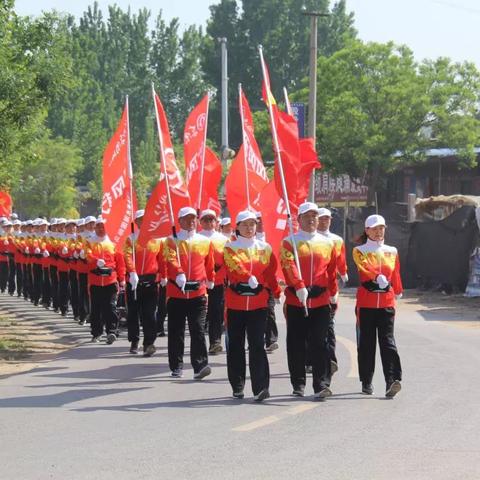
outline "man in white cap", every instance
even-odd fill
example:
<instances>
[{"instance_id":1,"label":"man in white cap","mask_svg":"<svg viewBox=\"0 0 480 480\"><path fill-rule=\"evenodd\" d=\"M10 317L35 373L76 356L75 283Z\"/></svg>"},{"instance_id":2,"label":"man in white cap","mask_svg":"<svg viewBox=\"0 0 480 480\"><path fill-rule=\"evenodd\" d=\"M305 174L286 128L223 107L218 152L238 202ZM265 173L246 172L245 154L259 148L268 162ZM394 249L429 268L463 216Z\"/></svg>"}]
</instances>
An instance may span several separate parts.
<instances>
[{"instance_id":1,"label":"man in white cap","mask_svg":"<svg viewBox=\"0 0 480 480\"><path fill-rule=\"evenodd\" d=\"M183 364L185 323L187 319L191 338L190 355L195 379L200 380L211 373L211 369L208 364L208 357L204 332L207 304L206 291L214 287L214 256L212 243L204 236L196 233L197 221L197 212L189 206L179 209L178 218L181 229L176 237L168 236L165 246L165 258L167 263L168 285L167 283L168 341L169 364L172 377L178 378L183 376Z\"/></svg>"},{"instance_id":2,"label":"man in white cap","mask_svg":"<svg viewBox=\"0 0 480 480\"><path fill-rule=\"evenodd\" d=\"M290 378L295 396L303 396L306 383L306 353L308 348L312 357L314 398L322 400L332 394L330 389L331 373L326 343L330 316L330 304L337 303L338 293L336 274L336 254L333 242L317 232L318 224L318 208L315 203L305 202L299 206L298 214L299 230L292 240L290 236L283 239L280 255L282 268L287 286L286 291L287 353ZM296 266L294 245L297 249L300 272Z\"/></svg>"},{"instance_id":3,"label":"man in white cap","mask_svg":"<svg viewBox=\"0 0 480 480\"><path fill-rule=\"evenodd\" d=\"M11 253L10 240L11 231L13 226L11 222L4 217L2 217L2 221L0 225L0 290L3 294L6 291L9 277L9 258Z\"/></svg>"},{"instance_id":4,"label":"man in white cap","mask_svg":"<svg viewBox=\"0 0 480 480\"><path fill-rule=\"evenodd\" d=\"M118 318L116 308L118 288L125 289L125 264L123 254L116 251L115 246L106 233L104 218L97 218L95 226L95 236L89 239L87 258L89 268L88 279L91 303L90 319L92 338L92 343L99 343L105 327L107 335L106 344L112 344L117 338Z\"/></svg>"},{"instance_id":5,"label":"man in white cap","mask_svg":"<svg viewBox=\"0 0 480 480\"><path fill-rule=\"evenodd\" d=\"M209 209L201 211L200 218L201 229L200 234L208 238L211 242L214 250L215 270L215 277L214 288L207 290L208 294L208 302L206 320L206 325L208 329L209 341L209 354L214 355L222 352L222 348L221 339L224 322L224 295L225 271L223 265L223 251L228 238L224 235L216 231L217 220L216 211Z\"/></svg>"},{"instance_id":6,"label":"man in white cap","mask_svg":"<svg viewBox=\"0 0 480 480\"><path fill-rule=\"evenodd\" d=\"M76 267L78 279L78 322L81 326L85 324L89 314L90 310L88 288L88 272L89 268L86 258L86 252L88 249L88 239L92 235L86 230L85 223L86 219L81 218L77 222L77 229L76 250L74 253L76 260ZM95 217L89 217L93 219L93 227L95 224Z\"/></svg>"},{"instance_id":7,"label":"man in white cap","mask_svg":"<svg viewBox=\"0 0 480 480\"><path fill-rule=\"evenodd\" d=\"M138 346L140 338L140 325L142 325L143 335L143 356L150 357L157 351L154 344L157 336L157 330L155 313L158 301L158 288L160 265L164 265L162 246L160 239L150 239L146 245L141 245L137 242L145 211L141 209L135 213L135 222L138 228L136 232L127 238L124 249L126 269L128 275L127 290L127 311L128 341L131 342L130 353L134 354L138 353Z\"/></svg>"},{"instance_id":8,"label":"man in white cap","mask_svg":"<svg viewBox=\"0 0 480 480\"><path fill-rule=\"evenodd\" d=\"M231 218L229 217L223 217L220 222L220 232L229 239L231 239L232 235L232 229Z\"/></svg>"},{"instance_id":9,"label":"man in white cap","mask_svg":"<svg viewBox=\"0 0 480 480\"><path fill-rule=\"evenodd\" d=\"M11 290L11 286L13 289L12 295L14 294L16 289L17 296L21 297L22 289L22 270L20 257L20 253L17 247L17 243L21 235L21 221L17 219L12 222L13 226L13 230L11 240L11 246L13 255L12 259L14 264L15 277L12 282L9 282L9 293Z\"/></svg>"},{"instance_id":10,"label":"man in white cap","mask_svg":"<svg viewBox=\"0 0 480 480\"><path fill-rule=\"evenodd\" d=\"M87 216L86 218L85 216L84 229L84 238L87 240L95 235L95 228L96 218L93 216Z\"/></svg>"},{"instance_id":11,"label":"man in white cap","mask_svg":"<svg viewBox=\"0 0 480 480\"><path fill-rule=\"evenodd\" d=\"M319 208L319 222L318 231L320 234L333 241L337 257L337 272L341 278L344 285L348 282L347 264L346 260L345 245L343 238L331 232L330 227L332 218L332 214L330 210L326 208ZM336 355L335 321L334 318L338 304L331 304L331 319L328 331L328 338L327 345L331 364L332 374L338 370L338 363Z\"/></svg>"}]
</instances>

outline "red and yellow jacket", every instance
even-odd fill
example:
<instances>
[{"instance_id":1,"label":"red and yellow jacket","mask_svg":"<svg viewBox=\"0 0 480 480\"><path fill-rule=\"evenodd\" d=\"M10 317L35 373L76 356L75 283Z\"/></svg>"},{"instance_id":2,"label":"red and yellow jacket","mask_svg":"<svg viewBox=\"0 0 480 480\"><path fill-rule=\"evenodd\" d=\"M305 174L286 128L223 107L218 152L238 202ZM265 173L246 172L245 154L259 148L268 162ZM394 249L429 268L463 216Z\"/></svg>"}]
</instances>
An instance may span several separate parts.
<instances>
[{"instance_id":1,"label":"red and yellow jacket","mask_svg":"<svg viewBox=\"0 0 480 480\"><path fill-rule=\"evenodd\" d=\"M9 259L9 255L11 254L11 247L10 243L11 243L10 237L3 233L0 237L0 263L8 263Z\"/></svg>"},{"instance_id":2,"label":"red and yellow jacket","mask_svg":"<svg viewBox=\"0 0 480 480\"><path fill-rule=\"evenodd\" d=\"M225 297L226 305L228 309L249 311L266 308L269 296L269 291L271 291L274 297L279 298L281 291L276 277L277 261L269 244L256 239L249 239L239 236L236 240L229 242L225 245L223 257L224 261L226 278L229 285L233 285L241 283L248 283L250 276L255 276L258 282L263 288L257 295L251 296L242 296L229 287L226 291Z\"/></svg>"},{"instance_id":3,"label":"red and yellow jacket","mask_svg":"<svg viewBox=\"0 0 480 480\"><path fill-rule=\"evenodd\" d=\"M144 248L137 242L138 234L134 236L130 235L127 239L124 248L124 254L127 273L136 272L138 276L147 275L155 275L157 282L160 278L160 276L165 277L165 261L163 257L163 243L162 239L150 239ZM135 263L133 260L133 242L135 242Z\"/></svg>"},{"instance_id":4,"label":"red and yellow jacket","mask_svg":"<svg viewBox=\"0 0 480 480\"><path fill-rule=\"evenodd\" d=\"M280 253L281 266L287 286L285 293L287 304L298 307L303 307L294 292L299 289L315 286L326 289L316 297L307 299L307 308L315 308L331 304L329 298L337 294L338 288L336 276L337 262L336 250L333 242L319 233L315 232L311 233L299 231L294 237L299 258L301 277L295 263L293 246L291 238L287 237L283 240Z\"/></svg>"},{"instance_id":5,"label":"red and yellow jacket","mask_svg":"<svg viewBox=\"0 0 480 480\"><path fill-rule=\"evenodd\" d=\"M190 299L201 296L206 294L206 281L214 281L214 259L213 246L208 238L195 232L187 232L181 229L176 239L170 237L166 238L164 255L167 266L167 277L169 281L167 285L167 297ZM200 289L184 293L180 290L175 282L177 275L184 273L187 281L200 282ZM180 258L180 263L178 260L177 252Z\"/></svg>"},{"instance_id":6,"label":"red and yellow jacket","mask_svg":"<svg viewBox=\"0 0 480 480\"><path fill-rule=\"evenodd\" d=\"M88 277L88 282L89 286L107 286L119 282L124 282L126 273L124 257L123 254L116 251L114 243L107 236L103 237L95 237L90 238L88 248L86 253L88 268L89 268ZM112 270L110 275L105 276L97 274L98 270L97 260L103 259L105 264L104 268Z\"/></svg>"},{"instance_id":7,"label":"red and yellow jacket","mask_svg":"<svg viewBox=\"0 0 480 480\"><path fill-rule=\"evenodd\" d=\"M76 269L78 273L85 274L89 273L89 268L86 256L89 246L87 239L81 235L77 235L76 244L76 256L78 257L76 261Z\"/></svg>"},{"instance_id":8,"label":"red and yellow jacket","mask_svg":"<svg viewBox=\"0 0 480 480\"><path fill-rule=\"evenodd\" d=\"M318 232L323 236L333 241L337 258L337 270L340 276L344 277L347 273L346 253L344 239L328 230L324 232Z\"/></svg>"},{"instance_id":9,"label":"red and yellow jacket","mask_svg":"<svg viewBox=\"0 0 480 480\"><path fill-rule=\"evenodd\" d=\"M396 248L391 246L386 245L382 242L376 242L368 239L366 243L353 249L353 259L358 269L359 275L360 286L357 291L357 297L356 305L360 308L386 308L395 306L395 296L401 294L403 290L400 274L400 265L398 253ZM390 284L390 288L385 292L377 293L369 291L363 284L366 282L374 282L376 285L376 280L379 274L384 274Z\"/></svg>"},{"instance_id":10,"label":"red and yellow jacket","mask_svg":"<svg viewBox=\"0 0 480 480\"><path fill-rule=\"evenodd\" d=\"M215 286L222 285L225 283L225 269L223 259L223 254L226 242L229 241L229 238L222 234L213 230L211 231L201 231L200 234L204 236L210 240L212 244L214 252L215 274Z\"/></svg>"}]
</instances>

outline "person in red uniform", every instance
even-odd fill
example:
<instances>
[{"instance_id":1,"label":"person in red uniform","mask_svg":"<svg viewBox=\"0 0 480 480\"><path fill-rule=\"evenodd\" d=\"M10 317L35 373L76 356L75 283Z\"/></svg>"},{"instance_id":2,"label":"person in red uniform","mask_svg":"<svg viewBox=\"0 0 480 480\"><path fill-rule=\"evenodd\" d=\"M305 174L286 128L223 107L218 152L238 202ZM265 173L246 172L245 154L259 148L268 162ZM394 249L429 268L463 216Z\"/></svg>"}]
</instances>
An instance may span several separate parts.
<instances>
[{"instance_id":1,"label":"person in red uniform","mask_svg":"<svg viewBox=\"0 0 480 480\"><path fill-rule=\"evenodd\" d=\"M345 285L348 281L347 265L344 240L340 236L335 234L330 231L330 228L332 217L331 211L326 208L319 208L319 221L318 232L325 237L333 241L337 258L337 272ZM334 319L338 304L331 304L331 318L328 330L327 339L327 348L331 365L332 375L338 370L338 361L336 355L335 319Z\"/></svg>"},{"instance_id":2,"label":"person in red uniform","mask_svg":"<svg viewBox=\"0 0 480 480\"><path fill-rule=\"evenodd\" d=\"M394 337L395 301L402 296L403 289L400 274L400 264L397 249L384 243L386 224L385 219L379 215L370 215L365 222L364 244L353 248L353 259L358 269L360 285L357 291L356 302L357 328L357 343L359 374L362 385L362 392L369 395L373 394L372 380L375 366L376 341L377 335L386 385L386 396L392 398L400 391L402 375L401 364Z\"/></svg>"},{"instance_id":3,"label":"person in red uniform","mask_svg":"<svg viewBox=\"0 0 480 480\"><path fill-rule=\"evenodd\" d=\"M190 355L191 362L194 372L194 379L201 379L210 374L211 370L209 365L204 330L207 307L207 288L214 288L214 258L213 247L209 239L202 235L196 233L197 221L196 211L190 207L184 207L178 211L179 224L181 228L176 238L172 236L168 237L165 244L165 259L167 263L167 270L168 282L167 286L168 338L168 345L169 365L172 377L177 378L183 376L183 364L185 323L187 319L191 338Z\"/></svg>"},{"instance_id":4,"label":"person in red uniform","mask_svg":"<svg viewBox=\"0 0 480 480\"><path fill-rule=\"evenodd\" d=\"M270 291L276 299L281 293L276 277L277 263L270 245L256 238L256 216L254 212L246 210L238 213L236 220L236 240L225 244L224 255L225 272L228 286L225 296L227 312L227 358L228 376L233 392L233 398L243 399L246 373L245 346L245 335L247 335L249 350L249 366L254 400L260 402L269 397L269 365L264 345L264 335L267 318L267 308Z\"/></svg>"},{"instance_id":5,"label":"person in red uniform","mask_svg":"<svg viewBox=\"0 0 480 480\"><path fill-rule=\"evenodd\" d=\"M152 356L156 350L154 343L157 336L157 328L155 315L158 299L159 264L163 264L161 246L161 240L152 238L144 247L138 243L138 235L144 215L144 210L138 210L135 214L135 222L138 228L136 232L127 238L124 249L126 268L128 274L127 293L127 311L128 341L131 342L130 353L137 354L140 337L140 325L142 325L143 333L143 353L146 358Z\"/></svg>"},{"instance_id":6,"label":"person in red uniform","mask_svg":"<svg viewBox=\"0 0 480 480\"><path fill-rule=\"evenodd\" d=\"M299 206L298 220L300 229L293 239L297 249L300 268L300 273L295 262L293 243L291 237L286 237L282 243L280 256L282 269L287 286L286 291L287 353L290 378L295 396L304 396L306 381L305 361L307 349L311 354L314 398L321 400L331 395L331 371L327 348L327 333L330 320L331 304L337 304L338 292L336 273L337 260L334 243L317 232L318 224L318 208L315 203L305 202Z\"/></svg>"},{"instance_id":7,"label":"person in red uniform","mask_svg":"<svg viewBox=\"0 0 480 480\"><path fill-rule=\"evenodd\" d=\"M224 323L224 289L225 275L223 265L223 251L226 243L229 239L221 233L217 232L216 227L218 222L215 210L207 209L201 212L200 217L200 222L202 229L199 233L208 238L212 244L214 250L215 270L215 280L213 289L208 290L208 302L206 320L206 325L208 326L209 344L209 355L215 355L222 352L223 349L221 344L222 330Z\"/></svg>"},{"instance_id":8,"label":"person in red uniform","mask_svg":"<svg viewBox=\"0 0 480 480\"><path fill-rule=\"evenodd\" d=\"M88 248L86 257L89 269L88 280L91 303L90 323L93 343L99 342L105 328L107 336L106 343L111 345L117 338L116 333L118 325L118 318L116 310L117 295L119 287L125 288L125 264L123 254L116 251L115 246L106 233L103 218L98 218L95 225L95 235L89 239Z\"/></svg>"},{"instance_id":9,"label":"person in red uniform","mask_svg":"<svg viewBox=\"0 0 480 480\"><path fill-rule=\"evenodd\" d=\"M8 283L9 273L10 239L9 241L10 232L12 228L12 223L5 218L4 219L0 226L0 290L3 294L6 291Z\"/></svg>"}]
</instances>

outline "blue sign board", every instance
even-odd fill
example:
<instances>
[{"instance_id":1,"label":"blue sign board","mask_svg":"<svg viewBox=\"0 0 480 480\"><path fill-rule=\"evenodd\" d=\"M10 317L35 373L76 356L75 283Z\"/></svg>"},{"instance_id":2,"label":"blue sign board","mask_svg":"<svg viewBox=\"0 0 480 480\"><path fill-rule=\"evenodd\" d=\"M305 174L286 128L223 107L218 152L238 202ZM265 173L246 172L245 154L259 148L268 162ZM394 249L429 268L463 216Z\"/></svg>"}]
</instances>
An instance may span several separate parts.
<instances>
[{"instance_id":1,"label":"blue sign board","mask_svg":"<svg viewBox=\"0 0 480 480\"><path fill-rule=\"evenodd\" d=\"M293 114L297 121L299 130L299 134L300 138L304 138L305 136L305 103L295 102L291 104L291 109L292 107Z\"/></svg>"}]
</instances>

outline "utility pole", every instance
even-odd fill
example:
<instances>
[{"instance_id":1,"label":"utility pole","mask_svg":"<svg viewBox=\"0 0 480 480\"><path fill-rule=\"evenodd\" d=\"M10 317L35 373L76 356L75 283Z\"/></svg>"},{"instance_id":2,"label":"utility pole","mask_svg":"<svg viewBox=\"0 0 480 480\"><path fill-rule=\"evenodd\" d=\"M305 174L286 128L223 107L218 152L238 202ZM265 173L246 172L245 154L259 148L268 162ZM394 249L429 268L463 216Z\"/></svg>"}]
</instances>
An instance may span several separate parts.
<instances>
[{"instance_id":1,"label":"utility pole","mask_svg":"<svg viewBox=\"0 0 480 480\"><path fill-rule=\"evenodd\" d=\"M227 40L224 36L218 39L221 45L221 92L222 96L221 105L221 140L222 144L221 149L222 158L225 162L228 158L229 154L228 127L228 67L227 44Z\"/></svg>"},{"instance_id":2,"label":"utility pole","mask_svg":"<svg viewBox=\"0 0 480 480\"><path fill-rule=\"evenodd\" d=\"M302 14L311 18L310 37L310 50L309 73L309 93L308 116L307 136L313 138L315 145L316 137L316 110L317 88L317 43L318 17L328 17L329 14L316 11L302 11ZM311 176L309 192L309 200L314 203L315 199L315 170L313 170Z\"/></svg>"}]
</instances>

